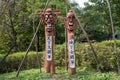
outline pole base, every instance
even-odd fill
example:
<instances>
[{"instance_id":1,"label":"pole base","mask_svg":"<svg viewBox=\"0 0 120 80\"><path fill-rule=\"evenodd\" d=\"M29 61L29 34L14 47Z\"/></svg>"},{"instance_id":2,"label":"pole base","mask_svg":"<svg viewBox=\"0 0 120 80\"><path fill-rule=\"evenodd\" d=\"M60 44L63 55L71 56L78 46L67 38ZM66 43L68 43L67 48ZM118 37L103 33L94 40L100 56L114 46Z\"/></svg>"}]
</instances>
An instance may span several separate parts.
<instances>
[{"instance_id":1,"label":"pole base","mask_svg":"<svg viewBox=\"0 0 120 80\"><path fill-rule=\"evenodd\" d=\"M68 68L68 72L73 75L76 74L76 69L74 68Z\"/></svg>"},{"instance_id":2,"label":"pole base","mask_svg":"<svg viewBox=\"0 0 120 80\"><path fill-rule=\"evenodd\" d=\"M46 61L45 67L46 71L46 73L56 74L55 73L55 66L53 61Z\"/></svg>"}]
</instances>

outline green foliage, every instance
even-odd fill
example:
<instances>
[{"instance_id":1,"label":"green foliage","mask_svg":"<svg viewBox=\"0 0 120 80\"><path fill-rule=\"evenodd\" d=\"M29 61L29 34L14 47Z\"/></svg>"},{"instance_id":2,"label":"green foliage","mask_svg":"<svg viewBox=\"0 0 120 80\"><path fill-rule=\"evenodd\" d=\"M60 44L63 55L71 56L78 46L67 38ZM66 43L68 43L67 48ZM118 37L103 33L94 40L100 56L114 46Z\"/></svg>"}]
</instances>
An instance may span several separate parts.
<instances>
[{"instance_id":1,"label":"green foliage","mask_svg":"<svg viewBox=\"0 0 120 80\"><path fill-rule=\"evenodd\" d=\"M0 54L0 60L3 56L3 54Z\"/></svg>"},{"instance_id":2,"label":"green foliage","mask_svg":"<svg viewBox=\"0 0 120 80\"><path fill-rule=\"evenodd\" d=\"M100 63L101 64L97 65L95 60L94 57L93 53L88 44L76 44L76 61L77 59L76 63L77 65L85 67L89 67L96 68L96 70L98 66L101 66L102 67L104 71L117 70L116 59L116 54L114 50L113 41L105 41L101 42L93 43L94 48L97 54L98 58L100 62ZM120 41L120 40L117 40L117 52L120 56L119 52L120 54L120 47L119 49Z\"/></svg>"},{"instance_id":3,"label":"green foliage","mask_svg":"<svg viewBox=\"0 0 120 80\"><path fill-rule=\"evenodd\" d=\"M10 2L8 3L4 1L3 0L1 4L3 3L6 5L3 5L3 10L5 7L5 9L2 15L1 13L0 20L0 38L0 53L6 53L10 47L13 41L12 36L13 38L13 34L11 29L11 25L9 19L10 19L9 14L9 10L11 11L14 28L17 35L16 36L16 45L15 47L16 51L25 51L28 46L29 45L32 38L34 34L33 25L35 25L34 26L35 30L38 25L40 19L40 15L36 13L39 11L43 11L43 9L47 0L37 0L33 2L30 0L21 0L17 1L9 0ZM53 8L53 10L60 10L62 14L58 15L58 17L62 16L66 16L66 5L65 0L51 0L48 6ZM64 43L64 26L63 22L59 18L58 22L56 26L56 41L55 41L57 44ZM45 49L45 38L44 27L41 23L39 30L38 37L40 38L39 42L40 44L39 48L41 52L42 51ZM34 51L35 51L35 47L34 43L31 47L31 50ZM33 18L34 20L34 24L33 23ZM12 51L15 52L15 50ZM58 3L60 4L55 4ZM34 7L34 11L33 9ZM61 7L62 6L64 7Z\"/></svg>"},{"instance_id":4,"label":"green foliage","mask_svg":"<svg viewBox=\"0 0 120 80\"><path fill-rule=\"evenodd\" d=\"M0 53L2 54L6 52L7 52L8 48L10 47L10 43L11 43L8 36L6 32L2 31L0 31Z\"/></svg>"},{"instance_id":5,"label":"green foliage","mask_svg":"<svg viewBox=\"0 0 120 80\"><path fill-rule=\"evenodd\" d=\"M65 64L65 44L61 45L59 45L55 46L55 62L56 66L64 66ZM58 61L58 59L59 59L59 60Z\"/></svg>"},{"instance_id":6,"label":"green foliage","mask_svg":"<svg viewBox=\"0 0 120 80\"><path fill-rule=\"evenodd\" d=\"M32 70L27 70L21 71L19 77L17 77L19 78L15 77L16 72L13 72L5 74L0 74L0 79L5 80L3 79L8 80L27 80L25 79L33 80L37 80L45 78L46 79L51 78L51 75L49 74L45 74L45 71L44 73L40 73L39 70L40 69L30 69Z\"/></svg>"},{"instance_id":7,"label":"green foliage","mask_svg":"<svg viewBox=\"0 0 120 80\"><path fill-rule=\"evenodd\" d=\"M16 53L10 54L2 64L2 66L0 68L0 72L3 72L16 71L19 65L22 60L24 55L25 55L25 52L18 52ZM66 45L56 45L55 50L56 50L55 53L55 62L56 66L64 66L65 64L65 48L64 50L65 46ZM22 67L22 69L26 69L35 68L39 66L37 60L36 52L29 52L29 53L26 60L25 61ZM38 55L39 53L38 58L39 56L40 65L43 66L44 66L45 55L44 57L45 52L39 52ZM3 56L4 55L0 54L0 59L3 57Z\"/></svg>"},{"instance_id":8,"label":"green foliage","mask_svg":"<svg viewBox=\"0 0 120 80\"><path fill-rule=\"evenodd\" d=\"M120 75L116 74L118 73L113 72L109 72L103 73L97 72L91 69L92 70L81 70L77 68L77 74L73 75L72 75L65 71L63 67L60 67L60 69L57 68L56 71L57 74L52 75L48 73L45 73L44 69L42 67L42 71L40 74L39 69L33 69L21 71L19 76L17 77L15 77L16 73L17 72L15 72L0 74L0 79L3 80L45 80L43 79L48 80L119 80L120 76Z\"/></svg>"},{"instance_id":9,"label":"green foliage","mask_svg":"<svg viewBox=\"0 0 120 80\"><path fill-rule=\"evenodd\" d=\"M17 70L19 65L23 58L25 54L25 52L16 52L18 53L10 54L2 64L0 67L0 72L2 73L3 72L16 71ZM36 52L29 52L29 53L26 59L25 60L24 64L22 65L22 69L29 69L34 67L35 68L39 66L37 60ZM38 55L39 53L38 57L39 55L39 60L41 60L41 64L44 64L42 63L44 59L43 60L44 56L43 58L43 52L39 52Z\"/></svg>"},{"instance_id":10,"label":"green foliage","mask_svg":"<svg viewBox=\"0 0 120 80\"><path fill-rule=\"evenodd\" d=\"M101 44L105 44L107 46L114 46L114 41L113 40L109 40L109 42L107 39L106 41L102 41ZM120 47L120 40L116 40L116 43L117 47Z\"/></svg>"},{"instance_id":11,"label":"green foliage","mask_svg":"<svg viewBox=\"0 0 120 80\"><path fill-rule=\"evenodd\" d=\"M81 22L84 24L82 25L86 28L84 28L89 35L90 39L100 41L108 39L112 39L111 23L110 22L109 11L108 6L106 0L89 0L89 2L86 2L85 5L86 7L80 10L79 14L81 17ZM115 30L115 34L117 35L119 31L120 33L120 22L119 17L120 19L119 11L120 7L119 4L120 6L120 1L118 0L109 0L111 6L112 12L113 21ZM79 42L81 40L80 38ZM82 35L81 33L80 35Z\"/></svg>"},{"instance_id":12,"label":"green foliage","mask_svg":"<svg viewBox=\"0 0 120 80\"><path fill-rule=\"evenodd\" d=\"M39 22L39 18L40 18L38 14L36 14L38 10L43 10L44 6L45 6L46 0L37 0L33 2L30 0L18 0L20 1L8 0L11 2L7 3L6 1L2 0L1 3L3 5L0 18L0 53L6 53L10 47L13 40L11 39L13 36L13 34L10 26L11 26L9 19L9 10L11 11L13 23L17 35L16 36L17 40L16 41L16 51L21 51L25 51L29 44L33 35L33 17L34 19L34 24L35 28L37 27ZM82 9L73 1L72 5L75 10L77 15L80 16L81 16L81 21L86 31L89 35L90 39L93 39L99 41L106 40L106 37L108 40L111 35L111 31L109 18L109 14L106 2L105 0L88 0L94 4L90 5L89 3L85 3L86 5L86 7ZM120 19L119 10L120 5L119 7L120 2L117 0L112 0L110 1L113 14L113 19L115 27L115 31L116 35L119 31L120 33L120 22L119 17ZM61 10L61 14L57 17L64 16L65 18L66 14L66 1L64 0L52 0L48 6L53 8L53 10ZM64 26L63 22L59 19L58 18L58 22L56 26L56 41L54 41L58 44L62 44L65 41ZM40 49L41 51L44 50L45 41L44 30L44 26L42 25L40 25L39 34L40 39L39 41L40 45ZM76 33L77 41L84 40L85 38L83 34L79 33L81 31L77 31ZM35 49L34 45L32 45L31 50L35 51ZM34 12L32 9L34 6ZM68 10L70 9L68 5ZM15 53L15 50L13 50L14 51ZM60 4L57 4L58 3ZM4 9L6 10L3 10ZM78 38L79 37L81 38Z\"/></svg>"},{"instance_id":13,"label":"green foliage","mask_svg":"<svg viewBox=\"0 0 120 80\"><path fill-rule=\"evenodd\" d=\"M101 66L102 67L104 71L116 71L117 69L116 57L114 56L116 55L113 47L113 41L105 41L101 42L93 43L94 48L97 54L98 58L100 62L100 63L101 64L97 65L92 51L87 43L76 43L75 45L76 61L76 66L79 66L83 68L92 68L97 69L98 66ZM26 52L20 52L16 53L9 55L5 61L0 68L0 72L15 71L17 70L18 66L20 63L25 53ZM55 65L58 66L65 66L65 44L61 45L56 45L55 48L55 53L54 51L55 57L54 55L55 59ZM23 69L37 68L38 66L37 60L36 57L36 52L31 52L28 54L27 61L26 59L23 65L22 68ZM41 61L41 65L44 66L45 54L44 56L45 52L40 52L38 53L39 55L39 60ZM120 44L120 40L117 40L117 53L120 53L120 47L119 49Z\"/></svg>"}]
</instances>

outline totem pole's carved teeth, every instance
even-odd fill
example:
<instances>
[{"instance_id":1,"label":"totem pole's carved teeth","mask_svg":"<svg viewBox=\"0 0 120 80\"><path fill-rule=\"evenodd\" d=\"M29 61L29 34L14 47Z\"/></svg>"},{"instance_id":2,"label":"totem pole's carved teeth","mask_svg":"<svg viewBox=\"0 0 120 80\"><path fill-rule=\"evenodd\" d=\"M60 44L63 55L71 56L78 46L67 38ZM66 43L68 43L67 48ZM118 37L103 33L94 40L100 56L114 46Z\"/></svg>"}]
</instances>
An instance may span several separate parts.
<instances>
[{"instance_id":1,"label":"totem pole's carved teeth","mask_svg":"<svg viewBox=\"0 0 120 80\"><path fill-rule=\"evenodd\" d=\"M73 29L71 29L70 32L73 32Z\"/></svg>"},{"instance_id":2,"label":"totem pole's carved teeth","mask_svg":"<svg viewBox=\"0 0 120 80\"><path fill-rule=\"evenodd\" d=\"M72 24L70 21L69 26L73 26L73 22Z\"/></svg>"},{"instance_id":3,"label":"totem pole's carved teeth","mask_svg":"<svg viewBox=\"0 0 120 80\"><path fill-rule=\"evenodd\" d=\"M48 30L49 33L53 32L51 31L53 30Z\"/></svg>"},{"instance_id":4,"label":"totem pole's carved teeth","mask_svg":"<svg viewBox=\"0 0 120 80\"><path fill-rule=\"evenodd\" d=\"M51 27L52 25L51 24L47 24L47 27Z\"/></svg>"}]
</instances>

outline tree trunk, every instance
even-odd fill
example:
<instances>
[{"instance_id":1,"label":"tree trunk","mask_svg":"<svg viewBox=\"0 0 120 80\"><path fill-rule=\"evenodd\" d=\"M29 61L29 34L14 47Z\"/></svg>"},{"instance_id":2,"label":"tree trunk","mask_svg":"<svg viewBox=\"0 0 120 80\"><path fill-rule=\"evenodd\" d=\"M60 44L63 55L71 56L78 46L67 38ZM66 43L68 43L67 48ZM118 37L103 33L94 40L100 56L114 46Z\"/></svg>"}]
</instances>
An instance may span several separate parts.
<instances>
[{"instance_id":1,"label":"tree trunk","mask_svg":"<svg viewBox=\"0 0 120 80\"><path fill-rule=\"evenodd\" d=\"M14 42L11 42L15 45L14 48L16 45L16 38L17 40L16 36L16 32L14 28L14 24L12 18L12 14L10 8L9 10L9 14L10 24L12 35L12 41Z\"/></svg>"}]
</instances>

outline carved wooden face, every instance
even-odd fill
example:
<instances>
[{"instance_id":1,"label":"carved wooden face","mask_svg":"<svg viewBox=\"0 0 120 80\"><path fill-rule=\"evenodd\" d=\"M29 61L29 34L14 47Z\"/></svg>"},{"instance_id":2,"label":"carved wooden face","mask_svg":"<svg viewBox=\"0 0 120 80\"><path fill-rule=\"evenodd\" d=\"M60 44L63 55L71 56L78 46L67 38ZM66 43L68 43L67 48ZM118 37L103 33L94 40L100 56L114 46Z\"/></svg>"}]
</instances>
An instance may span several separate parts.
<instances>
[{"instance_id":1,"label":"carved wooden face","mask_svg":"<svg viewBox=\"0 0 120 80\"><path fill-rule=\"evenodd\" d=\"M76 23L77 21L73 12L73 11L70 10L68 14L67 15L67 22L66 23L68 27L68 29L72 30L76 27Z\"/></svg>"},{"instance_id":2,"label":"carved wooden face","mask_svg":"<svg viewBox=\"0 0 120 80\"><path fill-rule=\"evenodd\" d=\"M50 8L47 8L45 12L43 11L38 11L38 14L41 14L42 21L41 19L42 22L45 26L45 30L48 31L53 31L55 28L55 24L56 26L57 19L56 15L61 13L61 11L59 10L54 11Z\"/></svg>"},{"instance_id":3,"label":"carved wooden face","mask_svg":"<svg viewBox=\"0 0 120 80\"><path fill-rule=\"evenodd\" d=\"M54 21L55 18L53 17L55 17L53 13L52 12L51 8L48 8L45 13L44 16L44 18L45 22L44 20L45 25L49 28L53 27L55 22Z\"/></svg>"}]
</instances>

